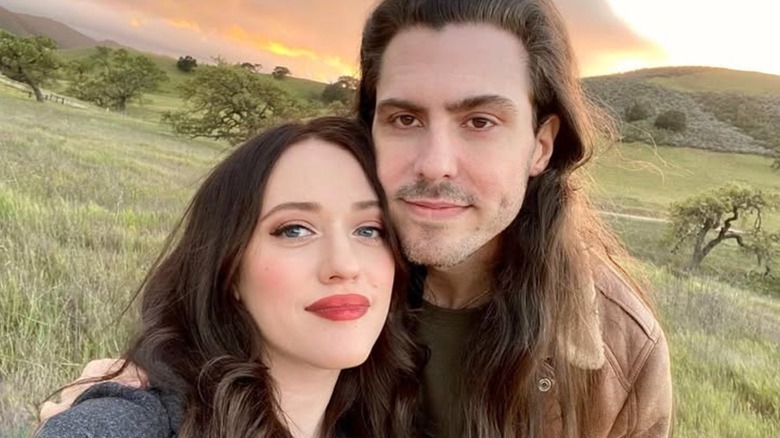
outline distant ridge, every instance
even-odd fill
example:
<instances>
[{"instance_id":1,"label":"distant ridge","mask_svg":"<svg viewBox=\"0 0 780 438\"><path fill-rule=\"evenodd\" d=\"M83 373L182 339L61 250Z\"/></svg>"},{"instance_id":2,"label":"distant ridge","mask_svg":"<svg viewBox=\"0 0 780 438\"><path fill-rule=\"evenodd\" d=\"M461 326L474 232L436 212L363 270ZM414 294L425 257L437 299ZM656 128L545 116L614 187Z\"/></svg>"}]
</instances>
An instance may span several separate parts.
<instances>
[{"instance_id":1,"label":"distant ridge","mask_svg":"<svg viewBox=\"0 0 780 438\"><path fill-rule=\"evenodd\" d=\"M97 46L122 47L119 43L110 40L100 41L93 39L62 23L48 18L13 12L7 9L0 7L0 28L19 36L47 36L53 39L61 49L69 49L91 47Z\"/></svg>"},{"instance_id":2,"label":"distant ridge","mask_svg":"<svg viewBox=\"0 0 780 438\"><path fill-rule=\"evenodd\" d=\"M625 140L667 145L693 147L726 152L737 152L777 156L780 152L780 76L756 72L710 67L661 67L603 76L585 78L583 82L591 97L602 106L616 119L620 120L621 134ZM667 110L683 111L687 117L687 128L682 132L674 132L657 129L653 126L654 117ZM624 120L628 109L639 102L649 109L652 114L646 119L629 122Z\"/></svg>"}]
</instances>

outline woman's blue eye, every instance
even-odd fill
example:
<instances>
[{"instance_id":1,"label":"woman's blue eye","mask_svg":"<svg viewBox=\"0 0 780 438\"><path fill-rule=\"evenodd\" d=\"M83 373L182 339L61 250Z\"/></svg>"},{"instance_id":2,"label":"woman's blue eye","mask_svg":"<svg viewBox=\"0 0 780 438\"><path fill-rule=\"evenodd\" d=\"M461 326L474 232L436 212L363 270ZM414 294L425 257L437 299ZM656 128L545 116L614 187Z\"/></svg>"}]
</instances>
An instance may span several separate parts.
<instances>
[{"instance_id":1,"label":"woman's blue eye","mask_svg":"<svg viewBox=\"0 0 780 438\"><path fill-rule=\"evenodd\" d=\"M384 233L382 229L378 227L372 226L367 226L365 227L361 227L356 230L356 234L362 237L374 239L384 238Z\"/></svg>"},{"instance_id":2,"label":"woman's blue eye","mask_svg":"<svg viewBox=\"0 0 780 438\"><path fill-rule=\"evenodd\" d=\"M312 234L311 230L301 225L292 224L294 225L289 225L283 226L275 230L271 235L278 237L290 238L292 239L307 236Z\"/></svg>"}]
</instances>

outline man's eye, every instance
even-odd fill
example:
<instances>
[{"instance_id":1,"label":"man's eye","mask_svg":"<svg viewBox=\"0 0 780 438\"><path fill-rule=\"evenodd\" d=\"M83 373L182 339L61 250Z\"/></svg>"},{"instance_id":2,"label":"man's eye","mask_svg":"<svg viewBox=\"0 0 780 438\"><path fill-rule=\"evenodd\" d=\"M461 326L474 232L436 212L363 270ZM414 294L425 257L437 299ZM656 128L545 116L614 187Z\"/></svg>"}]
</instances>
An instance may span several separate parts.
<instances>
[{"instance_id":1,"label":"man's eye","mask_svg":"<svg viewBox=\"0 0 780 438\"><path fill-rule=\"evenodd\" d=\"M408 127L419 126L420 124L419 120L414 116L408 114L404 114L396 117L392 120L393 124L402 127Z\"/></svg>"},{"instance_id":2,"label":"man's eye","mask_svg":"<svg viewBox=\"0 0 780 438\"><path fill-rule=\"evenodd\" d=\"M313 233L312 231L301 225L293 224L291 225L286 225L278 228L271 233L273 236L278 237L294 239L312 235Z\"/></svg>"},{"instance_id":3,"label":"man's eye","mask_svg":"<svg viewBox=\"0 0 780 438\"><path fill-rule=\"evenodd\" d=\"M382 228L374 226L365 226L363 227L359 227L355 232L355 234L361 237L372 239L380 239L384 237L384 231Z\"/></svg>"},{"instance_id":4,"label":"man's eye","mask_svg":"<svg viewBox=\"0 0 780 438\"><path fill-rule=\"evenodd\" d=\"M476 117L469 119L466 123L467 126L476 129L483 129L495 126L496 123L489 119L484 117Z\"/></svg>"}]
</instances>

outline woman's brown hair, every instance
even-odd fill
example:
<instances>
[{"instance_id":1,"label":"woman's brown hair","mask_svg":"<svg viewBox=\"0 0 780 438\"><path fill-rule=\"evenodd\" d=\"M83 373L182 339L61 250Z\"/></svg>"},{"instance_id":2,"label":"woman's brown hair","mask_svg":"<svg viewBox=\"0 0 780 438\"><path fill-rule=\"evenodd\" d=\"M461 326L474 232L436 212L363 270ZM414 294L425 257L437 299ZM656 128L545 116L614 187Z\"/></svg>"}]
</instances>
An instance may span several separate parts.
<instances>
[{"instance_id":1,"label":"woman's brown hair","mask_svg":"<svg viewBox=\"0 0 780 438\"><path fill-rule=\"evenodd\" d=\"M376 104L376 94L384 51L399 32L416 27L440 30L449 25L483 24L507 31L519 39L528 53L528 74L531 84L530 99L534 109L533 124L536 130L552 114L561 120L549 167L541 174L530 179L521 212L500 236L501 249L493 269L493 297L479 327L471 336L464 359L466 381L462 393L469 394L462 407L464 429L462 437L540 437L544 434L542 393L536 387L543 369L548 363L554 370L563 419L563 434L567 437L582 437L586 430L592 370L577 364L565 348L582 335L584 314L594 308L593 283L606 265L609 272L625 274L616 261L625 257L624 251L603 225L589 204L584 188L574 172L590 159L602 127L609 127L608 119L588 100L582 91L573 51L563 21L550 0L385 0L378 5L366 23L360 52L361 78L356 108L360 120L371 127ZM644 299L642 291L636 287L634 292Z\"/></svg>"},{"instance_id":2,"label":"woman's brown hair","mask_svg":"<svg viewBox=\"0 0 780 438\"><path fill-rule=\"evenodd\" d=\"M315 138L343 147L358 161L381 204L387 231L387 241L395 256L397 268L393 296L387 321L367 361L360 366L342 371L326 410L322 430L325 438L345 434L349 436L394 437L411 435L417 380L416 349L404 329L404 306L407 284L403 261L396 236L386 217L386 200L376 174L374 153L368 132L359 122L335 117L324 117L301 123L290 123L269 130L247 141L216 166L200 187L142 286L140 333L124 357L144 370L152 387L178 398L183 406L182 423L178 435L185 437L291 437L280 413L273 381L261 359L263 339L251 316L234 297L234 288L239 277L240 261L255 228L262 208L264 190L275 164L288 148L306 139Z\"/></svg>"}]
</instances>

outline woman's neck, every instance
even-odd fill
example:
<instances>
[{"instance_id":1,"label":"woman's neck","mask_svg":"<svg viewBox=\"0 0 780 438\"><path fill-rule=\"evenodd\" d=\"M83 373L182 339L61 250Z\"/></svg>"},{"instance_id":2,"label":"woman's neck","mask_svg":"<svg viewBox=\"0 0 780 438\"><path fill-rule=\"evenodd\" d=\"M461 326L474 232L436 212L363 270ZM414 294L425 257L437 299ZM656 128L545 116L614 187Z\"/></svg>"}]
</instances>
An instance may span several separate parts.
<instances>
[{"instance_id":1,"label":"woman's neck","mask_svg":"<svg viewBox=\"0 0 780 438\"><path fill-rule=\"evenodd\" d=\"M276 387L280 410L281 408L280 419L285 422L293 438L321 438L323 434L322 428L325 411L333 393L340 370L328 370L302 365L292 365L289 361L277 360L270 364L269 371Z\"/></svg>"}]
</instances>

